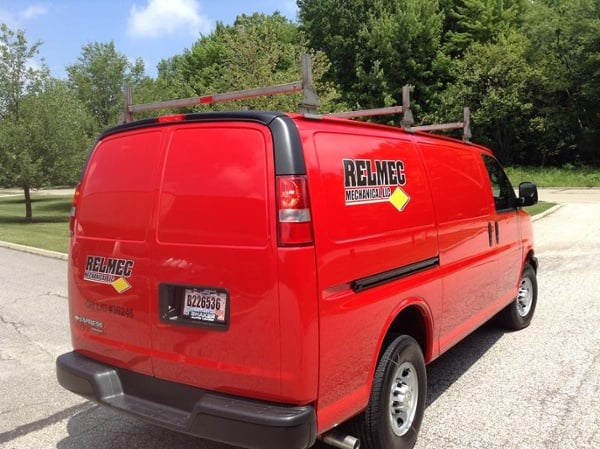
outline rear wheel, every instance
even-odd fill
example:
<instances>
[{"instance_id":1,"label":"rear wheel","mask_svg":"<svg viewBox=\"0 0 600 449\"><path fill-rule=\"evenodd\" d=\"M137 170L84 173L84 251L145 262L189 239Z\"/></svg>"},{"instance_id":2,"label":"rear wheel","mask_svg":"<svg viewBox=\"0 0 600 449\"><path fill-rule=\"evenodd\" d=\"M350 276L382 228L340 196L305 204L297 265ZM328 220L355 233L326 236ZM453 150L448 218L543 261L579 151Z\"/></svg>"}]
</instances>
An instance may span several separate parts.
<instances>
[{"instance_id":1,"label":"rear wheel","mask_svg":"<svg viewBox=\"0 0 600 449\"><path fill-rule=\"evenodd\" d=\"M537 302L537 281L535 271L531 265L526 264L523 271L519 285L518 294L514 301L509 304L506 308L499 313L498 318L501 325L509 329L516 330L523 329L529 325L533 317Z\"/></svg>"},{"instance_id":2,"label":"rear wheel","mask_svg":"<svg viewBox=\"0 0 600 449\"><path fill-rule=\"evenodd\" d=\"M414 339L408 336L399 336L388 346L379 363L375 375L369 403L364 413L355 418L353 424L361 442L361 448L372 449L409 449L414 446L423 416L426 396L426 373L423 355L420 347Z\"/></svg>"}]
</instances>

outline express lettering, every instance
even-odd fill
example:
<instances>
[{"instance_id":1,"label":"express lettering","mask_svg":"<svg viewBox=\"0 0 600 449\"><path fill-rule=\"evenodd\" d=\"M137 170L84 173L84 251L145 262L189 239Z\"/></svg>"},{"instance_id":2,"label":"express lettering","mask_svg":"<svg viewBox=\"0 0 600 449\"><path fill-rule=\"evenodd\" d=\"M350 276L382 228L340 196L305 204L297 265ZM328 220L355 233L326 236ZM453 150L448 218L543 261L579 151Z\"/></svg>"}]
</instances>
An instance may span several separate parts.
<instances>
[{"instance_id":1,"label":"express lettering","mask_svg":"<svg viewBox=\"0 0 600 449\"><path fill-rule=\"evenodd\" d=\"M393 161L389 160L378 160L358 159L354 160L350 159L343 159L344 173L344 184L346 188L353 187L368 187L397 185L402 186L406 184L406 178L403 161L398 160Z\"/></svg>"},{"instance_id":2,"label":"express lettering","mask_svg":"<svg viewBox=\"0 0 600 449\"><path fill-rule=\"evenodd\" d=\"M105 257L97 256L88 256L86 263L86 272L102 273L125 277L130 277L134 266L134 261L130 260L111 258L106 259Z\"/></svg>"}]
</instances>

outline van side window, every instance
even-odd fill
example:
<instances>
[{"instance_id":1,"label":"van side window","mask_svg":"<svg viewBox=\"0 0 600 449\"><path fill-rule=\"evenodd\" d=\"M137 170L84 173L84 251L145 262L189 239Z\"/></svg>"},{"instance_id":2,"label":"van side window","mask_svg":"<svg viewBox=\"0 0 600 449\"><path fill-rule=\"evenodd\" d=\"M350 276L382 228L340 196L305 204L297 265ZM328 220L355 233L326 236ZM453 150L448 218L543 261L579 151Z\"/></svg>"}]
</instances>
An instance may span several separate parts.
<instances>
[{"instance_id":1,"label":"van side window","mask_svg":"<svg viewBox=\"0 0 600 449\"><path fill-rule=\"evenodd\" d=\"M491 184L492 192L494 199L496 211L504 211L514 209L516 202L516 198L513 187L504 171L498 162L493 158L489 156L483 155L484 162L488 173Z\"/></svg>"},{"instance_id":2,"label":"van side window","mask_svg":"<svg viewBox=\"0 0 600 449\"><path fill-rule=\"evenodd\" d=\"M482 173L478 159L478 155L469 148L452 147L424 143L420 145L425 163L430 177L432 193L436 207L436 213L440 224L444 224L473 219L479 217L486 217L489 213L489 197L486 193L487 182Z\"/></svg>"}]
</instances>

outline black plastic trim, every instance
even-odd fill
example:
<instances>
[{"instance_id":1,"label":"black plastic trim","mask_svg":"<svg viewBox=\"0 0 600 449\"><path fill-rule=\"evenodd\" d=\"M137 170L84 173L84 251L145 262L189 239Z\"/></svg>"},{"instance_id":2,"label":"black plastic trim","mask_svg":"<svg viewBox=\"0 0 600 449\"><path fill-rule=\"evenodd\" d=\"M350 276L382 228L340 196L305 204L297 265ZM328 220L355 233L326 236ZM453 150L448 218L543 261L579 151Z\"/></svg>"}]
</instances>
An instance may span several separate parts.
<instances>
[{"instance_id":1,"label":"black plastic trim","mask_svg":"<svg viewBox=\"0 0 600 449\"><path fill-rule=\"evenodd\" d=\"M436 257L430 258L401 267L379 273L355 280L350 283L350 287L354 292L358 292L397 280L404 277L416 274L425 270L439 266L439 258L437 255Z\"/></svg>"},{"instance_id":2,"label":"black plastic trim","mask_svg":"<svg viewBox=\"0 0 600 449\"><path fill-rule=\"evenodd\" d=\"M283 115L275 118L269 125L273 136L275 152L276 176L287 175L306 175L306 170L301 141L297 128L293 120L287 116Z\"/></svg>"},{"instance_id":3,"label":"black plastic trim","mask_svg":"<svg viewBox=\"0 0 600 449\"><path fill-rule=\"evenodd\" d=\"M313 406L294 406L255 400L218 393L158 379L152 376L140 374L95 361L76 352L69 352L58 357L56 364L57 379L61 386L72 392L119 411L172 430L219 442L251 449L306 449L312 446L316 439L316 415Z\"/></svg>"}]
</instances>

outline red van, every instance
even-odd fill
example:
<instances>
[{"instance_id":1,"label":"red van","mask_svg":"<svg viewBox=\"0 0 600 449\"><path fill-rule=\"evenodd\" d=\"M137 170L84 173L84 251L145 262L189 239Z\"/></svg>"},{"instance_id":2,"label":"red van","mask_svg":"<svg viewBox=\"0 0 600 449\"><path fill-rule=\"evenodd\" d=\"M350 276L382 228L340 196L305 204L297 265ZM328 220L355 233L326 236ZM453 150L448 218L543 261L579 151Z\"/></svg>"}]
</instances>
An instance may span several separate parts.
<instances>
[{"instance_id":1,"label":"red van","mask_svg":"<svg viewBox=\"0 0 600 449\"><path fill-rule=\"evenodd\" d=\"M319 438L341 448L381 448L412 448L421 423L426 397L426 364L494 316L512 330L528 326L537 304L536 263L530 218L521 208L537 201L536 185L523 182L518 196L490 150L457 140L390 127L311 115L247 111L168 116L119 125L102 134L90 155L73 203L68 281L70 320L74 351L57 358L57 376L62 387L94 401L167 428L232 445L255 449L308 448Z\"/></svg>"}]
</instances>

